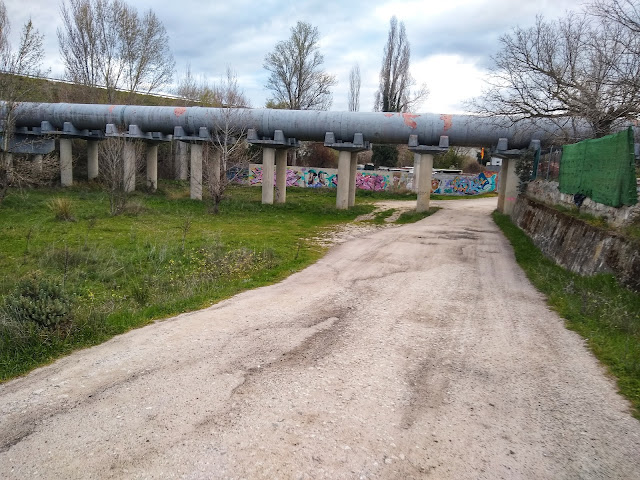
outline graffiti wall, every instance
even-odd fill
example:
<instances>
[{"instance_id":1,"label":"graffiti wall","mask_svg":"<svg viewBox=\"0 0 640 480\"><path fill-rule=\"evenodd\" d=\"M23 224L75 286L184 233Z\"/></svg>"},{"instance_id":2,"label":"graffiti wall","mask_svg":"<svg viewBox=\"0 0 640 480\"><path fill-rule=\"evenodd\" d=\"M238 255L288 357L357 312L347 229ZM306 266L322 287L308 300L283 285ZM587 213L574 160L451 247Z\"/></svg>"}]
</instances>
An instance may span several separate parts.
<instances>
[{"instance_id":1,"label":"graffiti wall","mask_svg":"<svg viewBox=\"0 0 640 480\"><path fill-rule=\"evenodd\" d=\"M432 181L432 187L431 191L433 194L452 195L477 195L497 191L498 179L498 172L486 172L477 174L461 174L457 175L451 174L434 174Z\"/></svg>"},{"instance_id":2,"label":"graffiti wall","mask_svg":"<svg viewBox=\"0 0 640 480\"><path fill-rule=\"evenodd\" d=\"M496 191L498 174L487 172L478 174L434 174L432 182L432 193L446 195L476 195ZM367 171L357 170L356 185L358 189L377 191L411 189L413 188L413 174L406 171ZM309 167L299 167L287 166L287 187L328 188L336 188L338 179L337 169L325 169ZM257 164L251 164L246 178L243 182L252 185L262 185L262 166Z\"/></svg>"}]
</instances>

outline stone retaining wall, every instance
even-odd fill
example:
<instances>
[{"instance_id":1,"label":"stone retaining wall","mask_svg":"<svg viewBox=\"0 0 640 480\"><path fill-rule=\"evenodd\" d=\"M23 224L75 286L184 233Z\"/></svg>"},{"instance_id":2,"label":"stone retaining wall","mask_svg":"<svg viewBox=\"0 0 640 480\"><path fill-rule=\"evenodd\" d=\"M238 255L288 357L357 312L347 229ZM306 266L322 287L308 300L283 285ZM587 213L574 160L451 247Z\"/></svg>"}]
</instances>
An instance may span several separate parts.
<instances>
[{"instance_id":1,"label":"stone retaining wall","mask_svg":"<svg viewBox=\"0 0 640 480\"><path fill-rule=\"evenodd\" d=\"M624 284L636 291L640 291L640 243L632 241L614 233L597 228L571 216L562 213L534 199L522 195L517 199L511 219L527 233L534 243L544 254L571 271L583 275L590 275L598 273L612 273Z\"/></svg>"},{"instance_id":2,"label":"stone retaining wall","mask_svg":"<svg viewBox=\"0 0 640 480\"><path fill-rule=\"evenodd\" d=\"M611 224L618 227L626 225L640 217L640 204L615 208L595 202L589 198L586 198L580 207L580 212L584 213L588 213L598 217L606 217L607 221ZM560 192L558 186L558 182L552 181L535 180L529 183L527 187L527 195L547 205L561 205L570 208L576 208L574 201L574 195L566 194Z\"/></svg>"}]
</instances>

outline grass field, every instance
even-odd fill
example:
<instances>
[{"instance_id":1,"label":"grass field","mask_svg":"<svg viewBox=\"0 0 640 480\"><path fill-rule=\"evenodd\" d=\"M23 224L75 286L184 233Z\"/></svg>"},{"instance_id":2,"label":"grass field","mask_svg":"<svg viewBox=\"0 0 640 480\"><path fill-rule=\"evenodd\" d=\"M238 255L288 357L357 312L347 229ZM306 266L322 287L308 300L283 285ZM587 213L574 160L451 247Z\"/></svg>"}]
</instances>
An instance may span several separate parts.
<instances>
[{"instance_id":1,"label":"grass field","mask_svg":"<svg viewBox=\"0 0 640 480\"><path fill-rule=\"evenodd\" d=\"M57 322L55 308L63 308L45 295L56 285L62 292L55 292L70 309L63 323L45 327L27 318L28 329L12 320L15 315L5 309L0 315L0 380L11 378L78 348L99 343L112 336L156 319L207 306L241 291L274 282L310 264L322 255L323 248L307 240L334 226L371 211L373 206L366 204L344 211L335 210L335 191L288 188L288 202L283 205L261 205L259 187L233 187L221 206L221 214L210 215L206 203L190 200L184 184L166 182L156 194L135 194L131 196L127 214L110 217L108 196L100 190L86 186L63 190L35 190L10 194L0 208L0 295L22 302L15 286L23 279L40 295L27 314L47 317L46 322ZM41 297L46 297L49 306L43 306ZM51 286L38 286L42 280Z\"/></svg>"}]
</instances>

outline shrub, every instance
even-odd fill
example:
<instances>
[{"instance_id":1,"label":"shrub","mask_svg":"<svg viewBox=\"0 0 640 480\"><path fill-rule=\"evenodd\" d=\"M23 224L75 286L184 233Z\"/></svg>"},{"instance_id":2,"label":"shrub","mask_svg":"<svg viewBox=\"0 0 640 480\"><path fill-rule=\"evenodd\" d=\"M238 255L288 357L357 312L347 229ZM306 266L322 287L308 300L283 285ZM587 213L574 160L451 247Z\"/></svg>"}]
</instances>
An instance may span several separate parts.
<instances>
[{"instance_id":1,"label":"shrub","mask_svg":"<svg viewBox=\"0 0 640 480\"><path fill-rule=\"evenodd\" d=\"M64 329L70 325L71 317L71 300L63 291L61 287L43 279L37 279L34 275L19 282L14 291L5 298L3 308L5 315L20 323L34 323L39 327L54 330Z\"/></svg>"},{"instance_id":2,"label":"shrub","mask_svg":"<svg viewBox=\"0 0 640 480\"><path fill-rule=\"evenodd\" d=\"M76 221L72 213L72 203L70 199L61 197L57 197L50 200L47 204L49 208L53 213L56 219L63 221Z\"/></svg>"}]
</instances>

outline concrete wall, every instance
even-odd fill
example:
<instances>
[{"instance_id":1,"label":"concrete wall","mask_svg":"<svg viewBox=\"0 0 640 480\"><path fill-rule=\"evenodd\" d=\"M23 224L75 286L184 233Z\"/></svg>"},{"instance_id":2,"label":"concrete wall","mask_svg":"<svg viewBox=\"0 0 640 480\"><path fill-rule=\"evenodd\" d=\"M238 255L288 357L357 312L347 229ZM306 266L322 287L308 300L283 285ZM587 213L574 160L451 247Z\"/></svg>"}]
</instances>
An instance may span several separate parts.
<instances>
[{"instance_id":1,"label":"concrete wall","mask_svg":"<svg viewBox=\"0 0 640 480\"><path fill-rule=\"evenodd\" d=\"M521 195L517 199L512 216L513 221L528 234L535 244L544 254L571 271L583 275L590 275L598 273L612 273L623 283L636 291L640 291L640 242L633 242L613 233L605 231L590 225L576 218L562 213L531 198Z\"/></svg>"},{"instance_id":2,"label":"concrete wall","mask_svg":"<svg viewBox=\"0 0 640 480\"><path fill-rule=\"evenodd\" d=\"M496 191L499 177L497 173L479 174L463 174L459 175L447 174L433 174L431 193L447 195L476 195ZM413 186L413 174L405 171L400 172L375 170L371 171L357 170L356 185L358 189L378 191L404 189L411 190ZM337 188L337 169L331 169L287 166L287 186L314 188L326 187L331 188ZM246 182L252 185L262 185L262 167L258 164L251 164Z\"/></svg>"}]
</instances>

